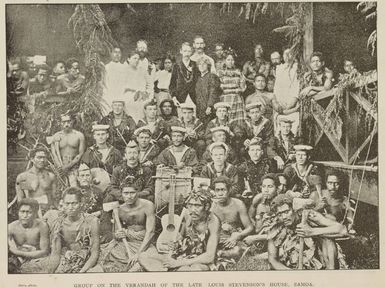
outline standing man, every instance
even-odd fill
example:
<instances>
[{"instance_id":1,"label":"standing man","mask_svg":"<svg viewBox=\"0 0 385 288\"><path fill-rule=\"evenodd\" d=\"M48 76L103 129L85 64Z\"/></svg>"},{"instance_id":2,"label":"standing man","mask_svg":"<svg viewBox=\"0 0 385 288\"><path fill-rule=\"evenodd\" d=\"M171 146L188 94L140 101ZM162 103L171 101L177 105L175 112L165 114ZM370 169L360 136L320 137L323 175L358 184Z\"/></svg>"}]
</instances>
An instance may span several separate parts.
<instances>
[{"instance_id":1,"label":"standing man","mask_svg":"<svg viewBox=\"0 0 385 288\"><path fill-rule=\"evenodd\" d=\"M66 65L67 73L61 75L57 77L56 84L56 94L64 96L78 96L82 93L84 86L85 77L80 74L80 65L78 60L74 58L67 59Z\"/></svg>"},{"instance_id":2,"label":"standing man","mask_svg":"<svg viewBox=\"0 0 385 288\"><path fill-rule=\"evenodd\" d=\"M108 172L111 175L114 168L120 164L123 158L120 152L114 147L108 144L107 140L109 136L108 131L110 127L109 125L103 125L97 124L92 126L93 137L95 141L95 144L88 148L82 157L81 162L86 164L89 168L101 168Z\"/></svg>"},{"instance_id":3,"label":"standing man","mask_svg":"<svg viewBox=\"0 0 385 288\"><path fill-rule=\"evenodd\" d=\"M271 66L269 75L276 77L276 70L277 66L281 64L282 62L282 58L279 52L277 51L273 51L275 52L271 53L270 58Z\"/></svg>"},{"instance_id":4,"label":"standing man","mask_svg":"<svg viewBox=\"0 0 385 288\"><path fill-rule=\"evenodd\" d=\"M325 62L323 54L320 52L313 52L310 58L310 71L304 74L304 78L305 88L300 92L300 96L305 97L310 97L315 95L322 91L326 91L331 89L333 84L333 72L325 66Z\"/></svg>"},{"instance_id":5,"label":"standing man","mask_svg":"<svg viewBox=\"0 0 385 288\"><path fill-rule=\"evenodd\" d=\"M138 51L139 57L139 61L138 68L147 74L153 77L155 72L156 72L155 65L151 65L150 62L147 57L148 53L148 44L146 40L140 39L142 40L137 41L136 48L137 53Z\"/></svg>"},{"instance_id":6,"label":"standing man","mask_svg":"<svg viewBox=\"0 0 385 288\"><path fill-rule=\"evenodd\" d=\"M106 255L102 256L103 260L102 263L104 272L118 272L137 271L141 269L137 262L139 255L148 249L151 245L151 241L155 233L155 211L154 204L148 200L139 198L138 189L129 181L123 183L120 189L122 198L124 202L118 209L119 220L123 227L119 230L115 224L114 238L107 246L103 248L103 251L107 251ZM129 249L129 255L127 255L126 247L121 239L126 239Z\"/></svg>"},{"instance_id":7,"label":"standing man","mask_svg":"<svg viewBox=\"0 0 385 288\"><path fill-rule=\"evenodd\" d=\"M224 44L222 43L216 43L215 46L215 53L213 56L213 57L215 64L215 68L217 72L218 75L219 73L219 71L224 69L225 68L225 64L226 54L224 48Z\"/></svg>"},{"instance_id":8,"label":"standing man","mask_svg":"<svg viewBox=\"0 0 385 288\"><path fill-rule=\"evenodd\" d=\"M97 272L103 272L99 266L95 266L99 257L100 243L99 221L96 216L87 214L82 211L82 197L81 190L76 187L70 187L65 190L63 194L63 209L64 213L57 218L51 231L52 246L48 269L48 273L74 273Z\"/></svg>"},{"instance_id":9,"label":"standing man","mask_svg":"<svg viewBox=\"0 0 385 288\"><path fill-rule=\"evenodd\" d=\"M36 200L39 204L41 216L49 209L52 207L56 207L58 203L58 199L56 199L57 182L54 174L46 169L47 163L47 151L42 147L38 147L30 152L30 159L32 163L32 167L28 170L18 175L16 179L16 193L19 204L23 198L31 198Z\"/></svg>"},{"instance_id":10,"label":"standing man","mask_svg":"<svg viewBox=\"0 0 385 288\"><path fill-rule=\"evenodd\" d=\"M245 204L241 200L230 197L230 190L231 184L229 180L226 176L220 176L214 180L214 202L211 210L219 219L221 223L221 230L217 255L220 261L221 258L238 260L242 256L245 246L244 242L241 241L252 232L254 228L252 223L248 215Z\"/></svg>"},{"instance_id":11,"label":"standing man","mask_svg":"<svg viewBox=\"0 0 385 288\"><path fill-rule=\"evenodd\" d=\"M192 190L184 202L187 209L187 214L186 219L182 224L180 231L180 235L175 243L169 246L173 247L171 255L167 254L161 254L153 247L144 252L139 257L139 262L146 271L209 271L215 261L220 231L220 222L217 216L210 211L212 200L211 194L204 190Z\"/></svg>"},{"instance_id":12,"label":"standing man","mask_svg":"<svg viewBox=\"0 0 385 288\"><path fill-rule=\"evenodd\" d=\"M8 268L9 273L45 273L43 262L43 257L49 254L49 229L46 223L42 220L38 218L39 203L35 200L30 198L26 198L19 201L18 215L18 219L8 225L8 239L9 263Z\"/></svg>"},{"instance_id":13,"label":"standing man","mask_svg":"<svg viewBox=\"0 0 385 288\"><path fill-rule=\"evenodd\" d=\"M111 109L111 105L113 105L113 100L122 96L124 91L124 77L123 79L124 71L124 66L121 62L122 55L120 47L114 47L111 52L110 57L111 61L105 65L105 78L104 76L105 87L103 95L103 105L105 109L105 113Z\"/></svg>"},{"instance_id":14,"label":"standing man","mask_svg":"<svg viewBox=\"0 0 385 288\"><path fill-rule=\"evenodd\" d=\"M184 140L187 132L185 128L177 126L171 126L171 137L172 145L167 148L161 152L156 161L159 168L164 167L171 167L177 169L182 169L185 167L191 167L193 171L193 175L198 173L198 164L199 164L196 152L193 148L189 147L184 144Z\"/></svg>"},{"instance_id":15,"label":"standing man","mask_svg":"<svg viewBox=\"0 0 385 288\"><path fill-rule=\"evenodd\" d=\"M205 58L209 60L210 64L211 67L210 72L214 74L217 74L215 67L215 63L213 59L209 56L205 54L204 50L206 46L206 45L202 36L198 35L196 35L193 41L194 53L191 57L191 60L195 62L200 58Z\"/></svg>"},{"instance_id":16,"label":"standing man","mask_svg":"<svg viewBox=\"0 0 385 288\"><path fill-rule=\"evenodd\" d=\"M246 62L243 67L243 74L246 78L247 89L245 90L244 95L247 96L253 93L255 90L254 84L256 75L258 74L262 74L266 77L269 75L270 71L270 63L263 58L264 49L263 48L261 44L257 43L254 48L254 60Z\"/></svg>"},{"instance_id":17,"label":"standing man","mask_svg":"<svg viewBox=\"0 0 385 288\"><path fill-rule=\"evenodd\" d=\"M195 103L195 84L197 80L199 73L197 66L195 61L190 60L192 53L192 47L188 42L184 42L181 46L180 53L182 57L180 62L179 61L174 65L170 82L169 90L172 98L176 106L179 107L180 103L185 103L187 99Z\"/></svg>"},{"instance_id":18,"label":"standing man","mask_svg":"<svg viewBox=\"0 0 385 288\"><path fill-rule=\"evenodd\" d=\"M133 134L136 128L136 124L133 118L126 114L124 104L125 106L125 100L121 98L116 98L112 100L112 111L100 121L102 124L109 125L109 136L110 134L109 140L110 144L119 150L123 154L126 146L129 141L133 139Z\"/></svg>"}]
</instances>

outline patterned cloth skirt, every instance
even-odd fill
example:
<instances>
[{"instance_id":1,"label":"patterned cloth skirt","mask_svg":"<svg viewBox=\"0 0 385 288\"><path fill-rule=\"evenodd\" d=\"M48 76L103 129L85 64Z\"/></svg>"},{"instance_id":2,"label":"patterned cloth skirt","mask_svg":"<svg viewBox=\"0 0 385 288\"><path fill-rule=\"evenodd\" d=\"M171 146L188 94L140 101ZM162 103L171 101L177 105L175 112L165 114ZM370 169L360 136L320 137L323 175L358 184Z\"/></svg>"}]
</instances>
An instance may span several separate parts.
<instances>
[{"instance_id":1,"label":"patterned cloth skirt","mask_svg":"<svg viewBox=\"0 0 385 288\"><path fill-rule=\"evenodd\" d=\"M239 94L225 94L220 96L220 101L223 102L229 103L231 105L231 109L229 115L229 122L231 123L234 121L238 122L237 124L243 125L242 124L246 117L245 112L245 107L244 102L242 98Z\"/></svg>"}]
</instances>

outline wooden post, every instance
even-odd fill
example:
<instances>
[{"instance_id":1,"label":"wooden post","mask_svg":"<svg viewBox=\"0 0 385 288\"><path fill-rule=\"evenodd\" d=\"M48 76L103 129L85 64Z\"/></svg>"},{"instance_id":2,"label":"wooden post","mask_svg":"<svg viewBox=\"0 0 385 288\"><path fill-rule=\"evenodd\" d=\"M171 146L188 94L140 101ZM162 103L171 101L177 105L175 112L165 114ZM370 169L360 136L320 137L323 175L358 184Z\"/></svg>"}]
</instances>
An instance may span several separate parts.
<instances>
[{"instance_id":1,"label":"wooden post","mask_svg":"<svg viewBox=\"0 0 385 288\"><path fill-rule=\"evenodd\" d=\"M306 22L304 34L303 45L303 51L304 63L308 64L310 55L313 53L314 46L313 37L313 3L311 2L309 3L303 3L306 12L305 21Z\"/></svg>"}]
</instances>

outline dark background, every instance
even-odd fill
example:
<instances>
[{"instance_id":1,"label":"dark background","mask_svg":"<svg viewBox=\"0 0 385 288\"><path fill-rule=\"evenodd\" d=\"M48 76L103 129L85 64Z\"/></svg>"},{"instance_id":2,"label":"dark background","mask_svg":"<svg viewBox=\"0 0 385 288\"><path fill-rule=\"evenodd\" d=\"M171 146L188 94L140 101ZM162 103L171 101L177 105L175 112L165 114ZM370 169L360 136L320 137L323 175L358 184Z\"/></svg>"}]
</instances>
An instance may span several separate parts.
<instances>
[{"instance_id":1,"label":"dark background","mask_svg":"<svg viewBox=\"0 0 385 288\"><path fill-rule=\"evenodd\" d=\"M135 13L128 9L125 4L106 4L100 5L105 14L106 19L115 39L121 47L124 55L134 48L138 39L146 39L149 43L150 58L162 57L167 51L177 55L181 43L187 41L192 42L193 37L197 34L202 35L206 41L208 54L212 53L215 42L223 42L237 51L238 56L237 63L241 64L253 55L253 45L260 41L265 47L267 57L274 50L281 50L287 43L282 34L272 33L274 28L284 25L284 18L276 14L259 15L255 23L245 20L244 14L238 18L239 8L234 7L232 12L221 14L217 5L208 10L207 3L201 10L201 4L174 4L171 11L168 4L156 4L134 4ZM46 55L49 63L74 56L79 57L72 35L67 23L74 10L75 5L6 5L7 33L7 57L19 56ZM341 72L341 67L344 57L351 57L356 61L359 70L364 71L376 68L376 57L372 57L366 46L368 37L373 28L365 20L364 16L356 10L357 2L349 3L314 3L314 50L322 51L326 57L327 66L337 72Z\"/></svg>"}]
</instances>

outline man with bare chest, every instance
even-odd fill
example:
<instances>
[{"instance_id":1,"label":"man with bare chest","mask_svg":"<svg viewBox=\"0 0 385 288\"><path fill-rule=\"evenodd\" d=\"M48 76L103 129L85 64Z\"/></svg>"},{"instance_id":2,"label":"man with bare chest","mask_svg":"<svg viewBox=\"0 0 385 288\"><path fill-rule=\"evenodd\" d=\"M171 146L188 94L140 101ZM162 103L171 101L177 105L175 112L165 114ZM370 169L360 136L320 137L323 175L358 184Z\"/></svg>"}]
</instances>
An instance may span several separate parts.
<instances>
[{"instance_id":1,"label":"man with bare chest","mask_svg":"<svg viewBox=\"0 0 385 288\"><path fill-rule=\"evenodd\" d=\"M140 266L137 261L139 254L147 250L154 235L155 229L155 211L154 204L148 200L139 198L138 191L136 187L128 181L122 184L121 188L121 192L124 203L118 209L119 220L122 226L121 230L115 225L114 239L101 250L108 251L106 255L102 255L101 259L104 272L119 272L136 271L140 270ZM128 245L126 246L122 239L126 239Z\"/></svg>"},{"instance_id":2,"label":"man with bare chest","mask_svg":"<svg viewBox=\"0 0 385 288\"><path fill-rule=\"evenodd\" d=\"M49 230L47 224L43 221L37 218L37 212L39 208L39 204L36 200L28 198L24 198L19 203L18 215L19 219L8 225L8 239L9 263L8 268L9 273L44 273L43 257L49 254Z\"/></svg>"},{"instance_id":3,"label":"man with bare chest","mask_svg":"<svg viewBox=\"0 0 385 288\"><path fill-rule=\"evenodd\" d=\"M39 204L40 208L38 213L40 217L51 207L56 206L58 201L55 197L57 185L56 178L54 174L46 169L47 161L47 151L42 147L38 147L30 152L30 158L33 166L28 170L18 175L16 179L16 194L19 203L24 198L34 198Z\"/></svg>"},{"instance_id":4,"label":"man with bare chest","mask_svg":"<svg viewBox=\"0 0 385 288\"><path fill-rule=\"evenodd\" d=\"M253 225L247 213L246 205L241 200L230 197L229 189L231 185L229 179L225 176L220 176L214 180L214 193L215 197L211 211L220 219L222 226L219 240L218 255L219 258L232 259L239 259L242 255L244 249L242 240L253 231Z\"/></svg>"},{"instance_id":5,"label":"man with bare chest","mask_svg":"<svg viewBox=\"0 0 385 288\"><path fill-rule=\"evenodd\" d=\"M82 194L80 188L74 187L70 187L65 190L63 194L63 212L56 220L51 230L51 237L52 243L50 259L49 260L48 273L73 273L96 272L103 272L100 266L96 265L99 255L100 242L99 237L99 221L96 216L88 214L82 213Z\"/></svg>"},{"instance_id":6,"label":"man with bare chest","mask_svg":"<svg viewBox=\"0 0 385 288\"><path fill-rule=\"evenodd\" d=\"M62 130L58 132L53 135L53 141L51 144L51 148L54 159L55 165L58 169L61 176L67 176L70 186L76 186L76 167L80 160L85 150L85 138L83 134L77 130L73 129L73 120L70 114L62 114L61 117L61 122Z\"/></svg>"}]
</instances>

